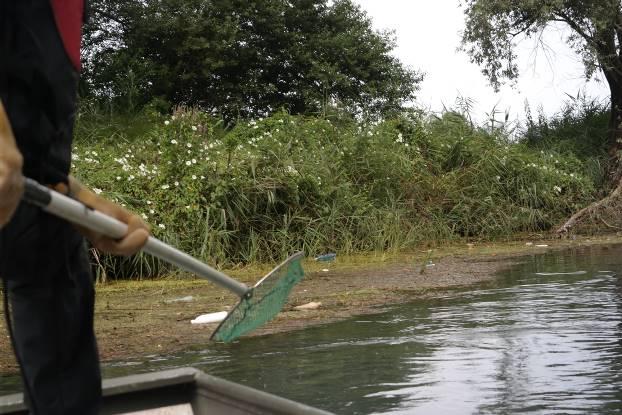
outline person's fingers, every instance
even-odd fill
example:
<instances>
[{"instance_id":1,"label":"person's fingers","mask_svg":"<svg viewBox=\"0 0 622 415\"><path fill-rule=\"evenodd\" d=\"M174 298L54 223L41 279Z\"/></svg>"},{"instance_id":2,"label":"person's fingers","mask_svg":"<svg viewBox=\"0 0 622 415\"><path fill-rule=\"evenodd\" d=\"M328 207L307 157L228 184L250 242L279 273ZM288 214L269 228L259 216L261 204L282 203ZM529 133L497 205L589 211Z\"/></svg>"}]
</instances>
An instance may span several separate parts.
<instances>
[{"instance_id":1,"label":"person's fingers","mask_svg":"<svg viewBox=\"0 0 622 415\"><path fill-rule=\"evenodd\" d=\"M0 227L4 226L10 219L17 208L22 195L24 186L21 172L13 167L9 166L5 163L0 162Z\"/></svg>"},{"instance_id":2,"label":"person's fingers","mask_svg":"<svg viewBox=\"0 0 622 415\"><path fill-rule=\"evenodd\" d=\"M133 213L127 222L128 226L128 233L131 233L135 231L141 229L146 231L150 234L150 229L149 225L144 222L140 217L134 214Z\"/></svg>"},{"instance_id":3,"label":"person's fingers","mask_svg":"<svg viewBox=\"0 0 622 415\"><path fill-rule=\"evenodd\" d=\"M0 199L0 205L6 205L13 204L20 199L23 192L24 184L21 175L22 174L6 172L7 168L0 162L0 195L3 195Z\"/></svg>"},{"instance_id":4,"label":"person's fingers","mask_svg":"<svg viewBox=\"0 0 622 415\"><path fill-rule=\"evenodd\" d=\"M122 212L117 211L115 216L120 220L127 220L128 230L126 235L120 240L115 239L99 234L91 233L88 237L94 247L102 251L117 255L129 256L134 254L140 250L148 240L150 228L140 217L131 214L127 215Z\"/></svg>"},{"instance_id":5,"label":"person's fingers","mask_svg":"<svg viewBox=\"0 0 622 415\"><path fill-rule=\"evenodd\" d=\"M93 246L99 250L116 255L129 256L138 252L145 244L149 236L148 230L142 228L134 231L128 234L121 240L116 240L100 235L90 240Z\"/></svg>"}]
</instances>

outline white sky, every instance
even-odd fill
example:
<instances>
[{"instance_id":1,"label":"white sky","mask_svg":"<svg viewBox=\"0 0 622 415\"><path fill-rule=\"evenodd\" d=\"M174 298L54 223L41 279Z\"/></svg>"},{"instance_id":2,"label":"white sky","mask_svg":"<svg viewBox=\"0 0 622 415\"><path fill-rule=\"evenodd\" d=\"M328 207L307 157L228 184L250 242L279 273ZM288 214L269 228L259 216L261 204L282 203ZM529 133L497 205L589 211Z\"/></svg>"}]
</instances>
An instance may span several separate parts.
<instances>
[{"instance_id":1,"label":"white sky","mask_svg":"<svg viewBox=\"0 0 622 415\"><path fill-rule=\"evenodd\" d=\"M534 116L538 107L542 106L546 114L551 115L558 111L567 98L566 93L575 96L580 90L590 97L606 99L609 95L607 83L594 81L586 82L583 75L583 67L579 58L563 41L562 33L551 30L546 33L545 41L550 47L548 56L541 50L534 54L534 42L530 40L522 43L518 49L520 77L515 87L504 86L498 94L490 86L477 65L470 63L466 53L457 51L460 40L460 33L464 27L464 15L458 0L355 0L373 20L375 28L381 30L387 29L394 30L397 40L395 54L403 63L426 73L418 95L418 104L435 111L441 111L444 105L452 108L458 95L476 101L473 117L481 121L485 120L494 107L503 112L510 111L510 119L524 118L525 100L529 101Z\"/></svg>"}]
</instances>

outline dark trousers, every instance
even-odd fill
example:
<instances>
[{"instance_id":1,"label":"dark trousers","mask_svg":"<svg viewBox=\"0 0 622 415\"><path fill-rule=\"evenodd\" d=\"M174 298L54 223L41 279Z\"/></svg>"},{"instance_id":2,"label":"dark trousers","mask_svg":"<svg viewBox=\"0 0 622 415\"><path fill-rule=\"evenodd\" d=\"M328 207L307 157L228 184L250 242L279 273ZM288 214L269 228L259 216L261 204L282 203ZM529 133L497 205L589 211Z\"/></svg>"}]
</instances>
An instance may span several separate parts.
<instances>
[{"instance_id":1,"label":"dark trousers","mask_svg":"<svg viewBox=\"0 0 622 415\"><path fill-rule=\"evenodd\" d=\"M34 207L22 204L9 224L0 231L0 276L4 281L10 305L8 315L16 355L20 365L26 394L32 414L85 415L97 413L101 394L101 379L93 323L94 295L92 276L83 239L70 224L49 215ZM72 136L78 75L65 51L56 27L49 0L0 0L0 96L7 110L18 145L24 157L24 174L46 184L52 184L64 179L69 172Z\"/></svg>"},{"instance_id":2,"label":"dark trousers","mask_svg":"<svg viewBox=\"0 0 622 415\"><path fill-rule=\"evenodd\" d=\"M33 414L76 415L96 414L99 406L101 391L101 381L97 350L93 327L94 289L87 252L82 237L67 223L29 206L21 206L11 225L0 234L0 249L13 255L10 259L3 256L0 272L5 280L10 306L10 317L16 356L21 368L26 399ZM17 249L3 249L9 245Z\"/></svg>"}]
</instances>

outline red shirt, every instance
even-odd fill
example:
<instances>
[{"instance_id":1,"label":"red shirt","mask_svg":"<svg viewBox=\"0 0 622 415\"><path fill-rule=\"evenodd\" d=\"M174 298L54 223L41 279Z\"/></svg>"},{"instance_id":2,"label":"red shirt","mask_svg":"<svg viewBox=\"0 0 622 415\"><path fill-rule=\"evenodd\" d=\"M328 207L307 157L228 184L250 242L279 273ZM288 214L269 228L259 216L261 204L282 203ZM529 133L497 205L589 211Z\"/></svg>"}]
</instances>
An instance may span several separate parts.
<instances>
[{"instance_id":1,"label":"red shirt","mask_svg":"<svg viewBox=\"0 0 622 415\"><path fill-rule=\"evenodd\" d=\"M63 42L66 51L75 68L79 71L81 66L80 57L81 32L84 12L84 0L51 0L51 2L57 27Z\"/></svg>"}]
</instances>

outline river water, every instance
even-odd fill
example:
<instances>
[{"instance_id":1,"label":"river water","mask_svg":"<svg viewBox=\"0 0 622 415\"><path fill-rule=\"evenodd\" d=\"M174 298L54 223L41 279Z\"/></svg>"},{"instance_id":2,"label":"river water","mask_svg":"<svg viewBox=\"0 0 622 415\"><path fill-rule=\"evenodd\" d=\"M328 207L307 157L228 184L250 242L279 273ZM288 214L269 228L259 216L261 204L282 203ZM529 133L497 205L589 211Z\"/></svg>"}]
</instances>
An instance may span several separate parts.
<instances>
[{"instance_id":1,"label":"river water","mask_svg":"<svg viewBox=\"0 0 622 415\"><path fill-rule=\"evenodd\" d=\"M289 333L244 339L231 345L211 344L174 356L150 356L134 361L106 365L103 369L106 377L191 365L218 376L341 414L500 414L520 412L538 414L622 414L622 246L577 249L527 258L524 263L501 275L498 281L467 290L456 290L422 301L395 307L387 312Z\"/></svg>"}]
</instances>

